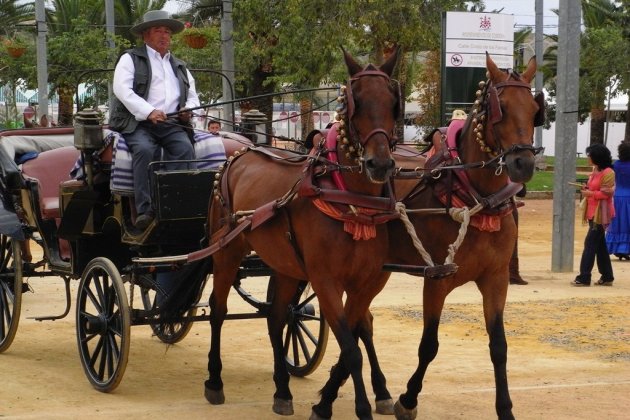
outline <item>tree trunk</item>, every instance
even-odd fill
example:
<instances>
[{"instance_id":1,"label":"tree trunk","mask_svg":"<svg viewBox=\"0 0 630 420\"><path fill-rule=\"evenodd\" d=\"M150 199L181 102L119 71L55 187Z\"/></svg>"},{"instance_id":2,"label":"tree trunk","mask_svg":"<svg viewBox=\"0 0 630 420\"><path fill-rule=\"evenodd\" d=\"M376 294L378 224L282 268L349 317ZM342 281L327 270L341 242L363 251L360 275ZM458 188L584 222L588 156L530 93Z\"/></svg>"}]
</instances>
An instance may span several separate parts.
<instances>
[{"instance_id":1,"label":"tree trunk","mask_svg":"<svg viewBox=\"0 0 630 420\"><path fill-rule=\"evenodd\" d=\"M57 91L59 99L58 116L58 126L73 126L74 90L71 86L66 85L61 85Z\"/></svg>"},{"instance_id":2,"label":"tree trunk","mask_svg":"<svg viewBox=\"0 0 630 420\"><path fill-rule=\"evenodd\" d=\"M591 108L591 130L590 134L591 138L590 140L590 144L596 144L594 143L604 144L604 132L606 113L603 108Z\"/></svg>"},{"instance_id":3,"label":"tree trunk","mask_svg":"<svg viewBox=\"0 0 630 420\"><path fill-rule=\"evenodd\" d=\"M301 140L305 141L307 136L314 128L313 113L311 112L313 105L312 101L309 97L305 97L299 100L300 105L300 109L301 135Z\"/></svg>"}]
</instances>

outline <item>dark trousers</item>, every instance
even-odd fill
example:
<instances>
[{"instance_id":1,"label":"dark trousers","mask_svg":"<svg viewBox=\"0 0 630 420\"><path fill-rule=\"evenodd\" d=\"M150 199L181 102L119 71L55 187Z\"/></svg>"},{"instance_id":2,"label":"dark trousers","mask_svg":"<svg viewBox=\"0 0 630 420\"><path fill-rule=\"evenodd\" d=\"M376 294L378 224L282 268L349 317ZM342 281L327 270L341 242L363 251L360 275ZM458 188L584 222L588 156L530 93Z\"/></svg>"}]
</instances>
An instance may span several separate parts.
<instances>
[{"instance_id":1,"label":"dark trousers","mask_svg":"<svg viewBox=\"0 0 630 420\"><path fill-rule=\"evenodd\" d=\"M163 160L187 160L194 159L194 149L186 132L182 127L168 123L162 123L154 124L148 121L142 121L134 132L123 135L132 155L132 165L134 180L134 187L136 210L139 215L145 213L151 209L148 168L149 163L156 160L160 160L160 154L163 148L165 155ZM169 166L169 170L185 169L189 166L185 163L175 164Z\"/></svg>"},{"instance_id":2,"label":"dark trousers","mask_svg":"<svg viewBox=\"0 0 630 420\"><path fill-rule=\"evenodd\" d=\"M577 280L583 283L591 283L591 273L596 259L599 273L604 281L610 281L614 280L612 267L605 239L605 231L602 225L596 224L589 220L589 229L584 241L584 248L580 263L580 273Z\"/></svg>"}]
</instances>

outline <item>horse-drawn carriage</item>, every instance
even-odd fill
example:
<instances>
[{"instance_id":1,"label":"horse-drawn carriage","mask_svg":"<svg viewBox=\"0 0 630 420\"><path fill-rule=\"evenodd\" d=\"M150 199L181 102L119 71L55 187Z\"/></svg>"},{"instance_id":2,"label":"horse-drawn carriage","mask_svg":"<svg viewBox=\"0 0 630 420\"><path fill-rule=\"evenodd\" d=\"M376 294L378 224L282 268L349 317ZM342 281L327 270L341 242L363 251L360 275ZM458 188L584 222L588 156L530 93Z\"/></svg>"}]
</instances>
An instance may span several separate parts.
<instances>
[{"instance_id":1,"label":"horse-drawn carriage","mask_svg":"<svg viewBox=\"0 0 630 420\"><path fill-rule=\"evenodd\" d=\"M145 233L132 231L133 212L128 200L102 185L90 164L84 163L87 182L63 182L60 194L50 197L40 193L40 183L51 179L29 175L28 161L22 168L24 187L5 189L3 206L14 209L14 224L3 222L0 309L3 315L0 350L5 350L14 338L25 275L58 275L65 279L80 278L77 302L77 337L83 365L93 387L107 392L120 382L127 361L130 325L151 324L159 338L170 343L181 339L192 321L209 318L212 332L205 397L212 404L224 403L220 332L227 315L227 294L233 286L248 301L248 293L239 289L240 279L249 275L271 275L267 303L251 299L258 316L268 315L268 328L274 356L274 412L281 414L293 414L288 372L307 374L319 364L327 336L326 322L315 313L314 294L303 298L307 278L342 350L311 418L330 418L339 387L352 375L355 391L355 412L359 418L371 418L371 410L362 376L362 359L357 340L363 340L370 364L378 413L395 413L398 418L415 418L423 378L438 349L438 329L446 295L464 283L475 281L481 293L497 390L495 405L499 418L513 418L506 373L507 345L503 323L508 281L508 266L516 238L513 195L531 178L534 168L533 127L544 117L542 97L533 98L529 87L537 66L532 59L523 74L500 70L487 55L488 82L481 82L477 100L467 120L447 130L446 141L433 167L413 149L395 151L395 122L400 110L401 93L390 77L397 58L395 54L381 66L360 67L348 54L344 54L351 80L340 96L342 116L330 131L321 133L308 156L253 147L228 162L217 178L214 198L208 186L215 174L197 169L169 172L158 162L151 178L158 217ZM384 287L391 270L425 275L423 290L424 327L418 353L418 366L395 406L379 367L372 339L371 301ZM161 289L160 276L174 272L189 278L189 305L179 305ZM194 315L207 272L208 256L212 255L213 285L209 317ZM51 272L38 271L38 265L22 258L28 254L27 237L43 245ZM89 141L89 131L100 132L101 128L87 125L76 142L84 158L102 145ZM211 203L208 215L205 209L178 205L182 202ZM142 308L133 308L133 289L140 288ZM319 337L303 328L307 320L315 320ZM263 261L249 256L253 248ZM124 288L126 282L131 289L129 300ZM185 177L187 188L178 188ZM75 148L70 162L80 153Z\"/></svg>"},{"instance_id":2,"label":"horse-drawn carriage","mask_svg":"<svg viewBox=\"0 0 630 420\"><path fill-rule=\"evenodd\" d=\"M133 227L134 207L129 196L112 186L114 142L103 141L113 134L100 125L94 112L79 112L73 128L28 129L0 132L0 144L3 160L1 184L2 205L0 223L0 352L7 351L16 335L24 294L30 290L28 279L35 277L58 277L65 282L66 306L60 315L35 317L39 321L63 318L71 311L70 280L79 280L76 302L76 332L81 363L91 384L100 391L111 392L121 381L128 361L131 325L150 325L155 335L165 343L173 344L183 339L195 321L209 320L205 305L199 302L207 280L208 266L189 265L173 256L190 253L203 247L205 242L208 202L217 171L202 160L188 162L189 169L173 171L168 169L168 162L153 162L150 169L151 188L156 218L144 232ZM325 351L329 327L319 313L314 295L304 281L291 305L291 320L286 332L286 364L293 375L306 376L317 367ZM233 289L255 309L252 313L229 315L234 319L266 317L274 285L269 282L267 296L255 296L247 291L241 280L253 276L268 276L271 272L256 255L249 255L242 263ZM227 154L252 143L245 136L223 131L222 144ZM187 289L186 307L169 308L169 299L179 288ZM167 290L160 286L160 276L176 283ZM35 243L42 249L31 252L30 246ZM16 157L22 159L19 170L14 161ZM74 168L75 178L69 175Z\"/></svg>"}]
</instances>

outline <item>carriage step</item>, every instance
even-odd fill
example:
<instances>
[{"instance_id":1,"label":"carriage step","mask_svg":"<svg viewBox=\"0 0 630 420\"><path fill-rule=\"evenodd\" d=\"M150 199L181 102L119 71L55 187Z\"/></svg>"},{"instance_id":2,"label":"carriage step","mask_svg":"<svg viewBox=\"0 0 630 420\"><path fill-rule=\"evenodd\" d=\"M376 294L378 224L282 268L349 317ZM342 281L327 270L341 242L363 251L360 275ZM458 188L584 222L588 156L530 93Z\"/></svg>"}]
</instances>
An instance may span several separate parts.
<instances>
[{"instance_id":1,"label":"carriage step","mask_svg":"<svg viewBox=\"0 0 630 420\"><path fill-rule=\"evenodd\" d=\"M451 263L447 264L432 266L422 266L398 264L384 264L383 271L413 274L417 274L428 279L439 279L453 274L457 272L458 268L456 264Z\"/></svg>"}]
</instances>

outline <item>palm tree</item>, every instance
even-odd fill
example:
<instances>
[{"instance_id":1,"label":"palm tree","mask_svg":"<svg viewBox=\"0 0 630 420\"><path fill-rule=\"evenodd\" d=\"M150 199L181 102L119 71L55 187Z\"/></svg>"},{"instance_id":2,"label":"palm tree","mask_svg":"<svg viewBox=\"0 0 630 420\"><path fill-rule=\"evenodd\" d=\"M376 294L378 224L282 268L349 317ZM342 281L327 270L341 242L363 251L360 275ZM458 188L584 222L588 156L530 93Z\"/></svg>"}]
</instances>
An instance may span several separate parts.
<instances>
[{"instance_id":1,"label":"palm tree","mask_svg":"<svg viewBox=\"0 0 630 420\"><path fill-rule=\"evenodd\" d=\"M613 0L582 0L582 13L585 30L581 36L580 90L578 110L579 114L578 118L581 123L590 115L591 121L590 143L604 143L605 109L605 101L610 82L614 77L619 77L625 63L627 75L627 64L626 55L622 51L628 51L628 42L619 41L624 27ZM543 68L547 87L553 96L555 89L555 83L554 78L557 74L557 44L558 38L556 34L548 37L554 39L556 43L546 51L544 58L545 64ZM553 10L557 15L559 10Z\"/></svg>"},{"instance_id":2,"label":"palm tree","mask_svg":"<svg viewBox=\"0 0 630 420\"><path fill-rule=\"evenodd\" d=\"M125 37L133 44L136 42L136 38L129 31L130 28L140 21L146 12L152 10L162 10L166 3L166 0L115 0L115 7L116 34Z\"/></svg>"},{"instance_id":3,"label":"palm tree","mask_svg":"<svg viewBox=\"0 0 630 420\"><path fill-rule=\"evenodd\" d=\"M34 2L31 2L19 4L14 0L0 0L0 20L3 24L4 29L12 31L15 30L16 25L28 20L32 20L34 16Z\"/></svg>"}]
</instances>

